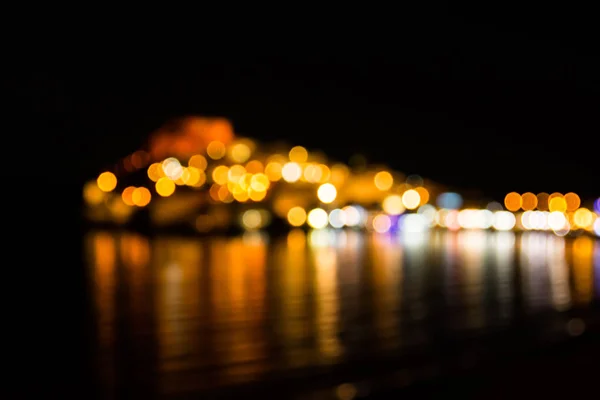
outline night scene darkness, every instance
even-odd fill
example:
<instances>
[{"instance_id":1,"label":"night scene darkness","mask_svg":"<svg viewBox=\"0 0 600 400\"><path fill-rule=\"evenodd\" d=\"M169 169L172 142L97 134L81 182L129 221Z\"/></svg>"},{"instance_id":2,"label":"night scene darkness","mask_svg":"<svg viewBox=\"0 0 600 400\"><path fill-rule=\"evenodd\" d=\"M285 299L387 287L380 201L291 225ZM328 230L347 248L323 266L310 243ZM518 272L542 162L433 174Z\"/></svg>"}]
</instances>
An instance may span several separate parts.
<instances>
[{"instance_id":1,"label":"night scene darkness","mask_svg":"<svg viewBox=\"0 0 600 400\"><path fill-rule=\"evenodd\" d=\"M52 56L35 69L19 68L4 76L8 128L23 150L5 160L4 180L15 180L24 216L13 233L22 243L11 252L25 260L26 289L36 295L22 302L13 325L32 325L17 334L25 343L13 369L27 371L27 377L6 398L32 398L57 393L58 398L138 399L238 398L355 399L452 397L498 399L513 397L564 398L592 393L600 352L600 213L599 156L600 62L591 15L583 11L546 14L521 9L517 16L496 12L484 19L465 11L441 8L424 16L404 14L394 23L340 27L335 34L291 37L268 46L258 39L240 38L235 44L214 38L219 50L197 47L149 56L86 51L69 63Z\"/></svg>"}]
</instances>

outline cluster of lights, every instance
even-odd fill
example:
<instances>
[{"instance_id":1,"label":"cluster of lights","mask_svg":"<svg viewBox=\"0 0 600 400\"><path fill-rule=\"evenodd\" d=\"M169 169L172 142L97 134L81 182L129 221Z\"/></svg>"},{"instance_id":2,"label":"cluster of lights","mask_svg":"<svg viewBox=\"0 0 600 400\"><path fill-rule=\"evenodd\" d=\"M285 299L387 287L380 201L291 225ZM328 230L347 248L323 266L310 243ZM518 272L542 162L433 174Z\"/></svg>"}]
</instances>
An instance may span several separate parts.
<instances>
[{"instance_id":1,"label":"cluster of lights","mask_svg":"<svg viewBox=\"0 0 600 400\"><path fill-rule=\"evenodd\" d=\"M126 186L118 193L118 171L101 173L97 179L84 187L84 198L91 207L106 205L123 222L134 210L153 205L159 209L180 190L201 192L210 204L232 204L244 205L238 212L240 225L249 230L262 229L270 224L274 215L285 220L292 227L308 226L313 229L331 228L336 229L350 228L363 229L380 233L399 231L416 232L438 227L444 229L545 230L562 236L578 230L600 235L600 199L596 200L592 210L581 206L581 200L575 193L559 194L508 193L504 200L504 207L498 203L491 203L486 209L463 208L464 199L459 193L441 192L425 184L420 177L399 178L400 174L381 168L370 169L358 176L346 165L338 163L329 166L321 155L311 154L303 146L296 146L287 151L264 152L250 139L233 139L226 143L220 140L208 141L201 152L187 152L187 156L169 156L153 162L153 156L160 152L139 150L124 159L121 165L126 172L144 171L150 182L147 186ZM197 216L195 224L200 231L214 224L214 217L210 212ZM186 142L176 144L185 149Z\"/></svg>"}]
</instances>

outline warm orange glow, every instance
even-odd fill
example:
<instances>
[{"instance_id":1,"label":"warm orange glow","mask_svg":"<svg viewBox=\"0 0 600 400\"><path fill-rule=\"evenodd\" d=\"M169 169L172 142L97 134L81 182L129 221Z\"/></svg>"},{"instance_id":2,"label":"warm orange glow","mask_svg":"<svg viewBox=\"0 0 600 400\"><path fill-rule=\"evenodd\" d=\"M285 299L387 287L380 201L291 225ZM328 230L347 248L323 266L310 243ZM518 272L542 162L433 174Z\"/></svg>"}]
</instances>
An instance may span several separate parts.
<instances>
[{"instance_id":1,"label":"warm orange glow","mask_svg":"<svg viewBox=\"0 0 600 400\"><path fill-rule=\"evenodd\" d=\"M521 206L524 211L529 211L533 210L537 207L538 203L538 197L534 194L530 192L526 192L528 193L524 193L521 197L522 201L522 205Z\"/></svg>"},{"instance_id":2,"label":"warm orange glow","mask_svg":"<svg viewBox=\"0 0 600 400\"><path fill-rule=\"evenodd\" d=\"M428 190L424 187L418 187L414 190L416 190L420 197L420 205L423 205L428 203L430 198L430 195Z\"/></svg>"},{"instance_id":3,"label":"warm orange glow","mask_svg":"<svg viewBox=\"0 0 600 400\"><path fill-rule=\"evenodd\" d=\"M198 154L191 156L188 162L188 166L194 167L200 170L201 171L205 171L207 167L208 163L207 159L202 155Z\"/></svg>"},{"instance_id":4,"label":"warm orange glow","mask_svg":"<svg viewBox=\"0 0 600 400\"><path fill-rule=\"evenodd\" d=\"M308 152L304 147L300 146L294 146L289 152L289 157L290 161L298 163L303 163L307 161L308 157Z\"/></svg>"},{"instance_id":5,"label":"warm orange glow","mask_svg":"<svg viewBox=\"0 0 600 400\"><path fill-rule=\"evenodd\" d=\"M184 157L186 158L192 155L206 150L210 142L217 141L221 142L224 146L230 143L234 137L233 128L228 120L220 118L186 117L170 123L153 134L150 139L150 152L154 160L163 159L169 156Z\"/></svg>"},{"instance_id":6,"label":"warm orange glow","mask_svg":"<svg viewBox=\"0 0 600 400\"><path fill-rule=\"evenodd\" d=\"M262 163L258 160L252 160L247 163L245 167L247 172L252 174L256 174L261 173L264 171L264 167Z\"/></svg>"},{"instance_id":7,"label":"warm orange glow","mask_svg":"<svg viewBox=\"0 0 600 400\"><path fill-rule=\"evenodd\" d=\"M208 144L207 148L207 152L208 156L214 160L216 160L220 159L224 157L226 153L226 147L224 143L220 141L213 141Z\"/></svg>"},{"instance_id":8,"label":"warm orange glow","mask_svg":"<svg viewBox=\"0 0 600 400\"><path fill-rule=\"evenodd\" d=\"M122 199L125 204L129 206L134 206L135 204L132 199L133 193L134 192L136 188L134 186L130 186L126 188L125 188L122 193Z\"/></svg>"},{"instance_id":9,"label":"warm orange glow","mask_svg":"<svg viewBox=\"0 0 600 400\"><path fill-rule=\"evenodd\" d=\"M567 211L574 211L578 209L581 204L581 200L577 194L570 192L572 193L569 193L565 194L564 198L566 202L567 207Z\"/></svg>"},{"instance_id":10,"label":"warm orange glow","mask_svg":"<svg viewBox=\"0 0 600 400\"><path fill-rule=\"evenodd\" d=\"M224 185L227 184L228 178L229 169L228 167L223 165L219 165L213 170L212 174L212 178L214 182L220 185Z\"/></svg>"},{"instance_id":11,"label":"warm orange glow","mask_svg":"<svg viewBox=\"0 0 600 400\"><path fill-rule=\"evenodd\" d=\"M135 205L139 207L143 207L149 204L151 200L151 194L149 190L147 188L143 187L138 187L133 191L132 196L132 200Z\"/></svg>"},{"instance_id":12,"label":"warm orange glow","mask_svg":"<svg viewBox=\"0 0 600 400\"><path fill-rule=\"evenodd\" d=\"M103 172L98 176L97 181L98 188L104 192L109 192L113 191L116 187L117 183L117 179L115 175L111 172Z\"/></svg>"},{"instance_id":13,"label":"warm orange glow","mask_svg":"<svg viewBox=\"0 0 600 400\"><path fill-rule=\"evenodd\" d=\"M507 210L514 212L518 211L521 208L522 204L522 198L519 194L515 192L511 192L505 196L504 203Z\"/></svg>"},{"instance_id":14,"label":"warm orange glow","mask_svg":"<svg viewBox=\"0 0 600 400\"><path fill-rule=\"evenodd\" d=\"M380 171L375 175L374 179L374 183L377 188L378 189L382 191L386 191L390 189L393 184L393 180L394 181L392 176L389 172L385 171Z\"/></svg>"},{"instance_id":15,"label":"warm orange glow","mask_svg":"<svg viewBox=\"0 0 600 400\"><path fill-rule=\"evenodd\" d=\"M287 219L290 225L291 225L295 227L299 227L303 225L306 221L307 219L307 214L305 210L301 207L296 206L290 209L287 214Z\"/></svg>"},{"instance_id":16,"label":"warm orange glow","mask_svg":"<svg viewBox=\"0 0 600 400\"><path fill-rule=\"evenodd\" d=\"M105 197L105 193L101 190L95 182L92 181L85 184L83 194L84 199L88 204L93 205L97 205L101 204Z\"/></svg>"}]
</instances>

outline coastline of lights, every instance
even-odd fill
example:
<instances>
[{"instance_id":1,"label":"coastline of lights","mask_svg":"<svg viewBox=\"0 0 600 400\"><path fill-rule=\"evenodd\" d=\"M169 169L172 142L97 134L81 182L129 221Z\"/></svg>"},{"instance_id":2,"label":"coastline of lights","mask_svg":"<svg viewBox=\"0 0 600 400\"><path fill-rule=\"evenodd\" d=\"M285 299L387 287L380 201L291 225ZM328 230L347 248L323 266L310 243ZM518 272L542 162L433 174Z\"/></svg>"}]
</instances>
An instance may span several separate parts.
<instances>
[{"instance_id":1,"label":"coastline of lights","mask_svg":"<svg viewBox=\"0 0 600 400\"><path fill-rule=\"evenodd\" d=\"M408 176L378 165L353 168L341 163L330 163L322 153L312 152L301 146L263 146L248 138L237 138L227 120L189 117L155 133L146 149L133 152L83 187L87 219L93 222L126 225L138 212L148 213L152 226L188 225L200 232L218 231L236 225L246 230L266 229L275 219L285 222L290 228L305 227L315 229L363 229L379 233L394 232L420 232L430 229L489 229L501 231L547 231L559 236L574 234L600 235L600 198L584 207L576 193L508 193L502 204L495 202L482 206L477 199L466 199L461 195L414 175Z\"/></svg>"}]
</instances>

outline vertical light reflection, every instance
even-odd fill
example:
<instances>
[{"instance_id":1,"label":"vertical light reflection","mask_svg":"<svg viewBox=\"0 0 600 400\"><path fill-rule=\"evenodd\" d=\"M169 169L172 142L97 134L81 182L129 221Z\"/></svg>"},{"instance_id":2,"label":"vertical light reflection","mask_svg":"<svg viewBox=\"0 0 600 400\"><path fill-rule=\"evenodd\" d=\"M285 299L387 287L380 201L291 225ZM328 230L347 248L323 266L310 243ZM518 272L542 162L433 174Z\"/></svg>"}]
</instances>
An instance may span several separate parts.
<instances>
[{"instance_id":1,"label":"vertical light reflection","mask_svg":"<svg viewBox=\"0 0 600 400\"><path fill-rule=\"evenodd\" d=\"M551 297L549 292L548 246L549 235L545 233L531 232L526 232L521 235L520 248L520 260L523 295L529 312L533 312L541 310L548 306L551 300ZM557 240L552 242L552 246L564 246L564 238L554 237L550 237Z\"/></svg>"},{"instance_id":2,"label":"vertical light reflection","mask_svg":"<svg viewBox=\"0 0 600 400\"><path fill-rule=\"evenodd\" d=\"M374 300L373 314L376 333L380 342L378 346L382 349L386 350L396 348L400 345L399 324L398 318L401 304L399 289L402 283L402 259L403 255L402 248L399 244L394 241L388 240L380 240L385 237L375 235L373 243L372 261Z\"/></svg>"},{"instance_id":3,"label":"vertical light reflection","mask_svg":"<svg viewBox=\"0 0 600 400\"><path fill-rule=\"evenodd\" d=\"M552 302L554 309L558 311L564 311L570 308L571 304L571 294L569 280L569 266L565 254L565 244L563 238L556 237L552 237L550 245L547 250L548 258L548 267L550 279Z\"/></svg>"},{"instance_id":4,"label":"vertical light reflection","mask_svg":"<svg viewBox=\"0 0 600 400\"><path fill-rule=\"evenodd\" d=\"M193 366L195 361L193 356L200 353L200 338L197 334L199 317L201 313L199 287L202 257L202 249L197 241L182 239L159 238L154 241L153 246L155 250L153 260L153 269L156 275L156 312L157 316L160 365L164 372L175 372ZM169 387L169 383L165 381L163 385Z\"/></svg>"},{"instance_id":5,"label":"vertical light reflection","mask_svg":"<svg viewBox=\"0 0 600 400\"><path fill-rule=\"evenodd\" d=\"M115 296L116 282L116 245L114 237L108 233L101 232L90 235L90 238L92 243L93 271L95 294L95 302L97 313L100 346L103 351L111 349L114 341Z\"/></svg>"},{"instance_id":6,"label":"vertical light reflection","mask_svg":"<svg viewBox=\"0 0 600 400\"><path fill-rule=\"evenodd\" d=\"M150 277L149 271L150 253L150 245L147 239L141 235L133 234L123 234L120 239L120 252L122 264L125 268L125 273L127 277L127 284L129 288L130 323L136 331L147 331L152 327L146 326L148 322L143 320L154 313L152 312L151 291L151 286L148 280Z\"/></svg>"},{"instance_id":7,"label":"vertical light reflection","mask_svg":"<svg viewBox=\"0 0 600 400\"><path fill-rule=\"evenodd\" d=\"M266 257L266 242L257 236L250 240L244 240L239 238L231 239L214 247L211 252L214 271L214 284L220 286L213 291L216 295L213 301L214 322L218 328L213 343L219 362L224 364L224 379L229 383L237 383L252 380L265 369L264 361L267 342L262 331L265 321L265 303L266 277L265 273Z\"/></svg>"},{"instance_id":8,"label":"vertical light reflection","mask_svg":"<svg viewBox=\"0 0 600 400\"><path fill-rule=\"evenodd\" d=\"M337 337L339 318L339 300L337 290L337 267L338 269L336 249L332 246L328 244L316 245L324 242L315 242L311 247L315 271L316 312L317 334L317 340L322 361L329 362L335 361L342 353L342 347Z\"/></svg>"},{"instance_id":9,"label":"vertical light reflection","mask_svg":"<svg viewBox=\"0 0 600 400\"><path fill-rule=\"evenodd\" d=\"M86 252L92 271L95 309L98 329L99 361L100 372L102 379L109 388L113 386L116 378L114 374L114 364L115 356L114 352L115 334L115 311L116 271L116 244L113 235L105 232L97 232L86 236Z\"/></svg>"},{"instance_id":10,"label":"vertical light reflection","mask_svg":"<svg viewBox=\"0 0 600 400\"><path fill-rule=\"evenodd\" d=\"M429 311L426 304L425 293L425 274L428 263L427 257L428 247L427 249L428 236L428 232L402 232L399 237L403 250L403 262L402 297L403 310L407 311L407 318L400 321L410 324L402 333L403 335L402 344L407 346L424 344L429 338L423 322Z\"/></svg>"},{"instance_id":11,"label":"vertical light reflection","mask_svg":"<svg viewBox=\"0 0 600 400\"><path fill-rule=\"evenodd\" d=\"M600 300L600 240L596 240L595 242L594 253L594 266L595 286L595 293L596 299Z\"/></svg>"},{"instance_id":12,"label":"vertical light reflection","mask_svg":"<svg viewBox=\"0 0 600 400\"><path fill-rule=\"evenodd\" d=\"M514 266L515 240L515 233L508 231L499 231L493 233L495 241L495 249L496 251L495 258L497 270L496 280L497 278L498 297L499 313L500 321L504 322L511 318L512 308L512 304L514 297L512 282L512 277Z\"/></svg>"},{"instance_id":13,"label":"vertical light reflection","mask_svg":"<svg viewBox=\"0 0 600 400\"><path fill-rule=\"evenodd\" d=\"M486 247L487 232L474 230L458 231L458 241L461 263L460 261L463 300L466 307L466 324L468 329L477 329L484 327L485 318L483 306L483 272L484 254Z\"/></svg>"},{"instance_id":14,"label":"vertical light reflection","mask_svg":"<svg viewBox=\"0 0 600 400\"><path fill-rule=\"evenodd\" d=\"M593 260L594 240L586 236L581 236L574 239L572 246L573 274L574 289L573 298L575 304L583 306L590 303L593 296Z\"/></svg>"},{"instance_id":15,"label":"vertical light reflection","mask_svg":"<svg viewBox=\"0 0 600 400\"><path fill-rule=\"evenodd\" d=\"M288 365L292 367L300 367L309 364L311 352L302 346L307 342L311 334L307 312L308 284L308 269L306 253L306 235L304 231L297 229L289 232L285 239L277 241L273 249L275 262L274 267L281 271L279 275L281 279L277 289L277 296L282 310L275 321L278 325L284 342L284 357Z\"/></svg>"}]
</instances>

